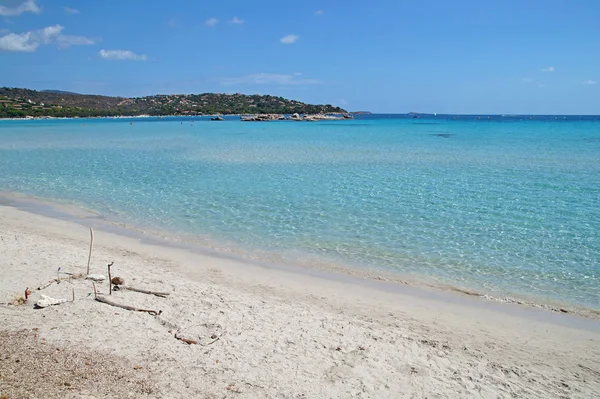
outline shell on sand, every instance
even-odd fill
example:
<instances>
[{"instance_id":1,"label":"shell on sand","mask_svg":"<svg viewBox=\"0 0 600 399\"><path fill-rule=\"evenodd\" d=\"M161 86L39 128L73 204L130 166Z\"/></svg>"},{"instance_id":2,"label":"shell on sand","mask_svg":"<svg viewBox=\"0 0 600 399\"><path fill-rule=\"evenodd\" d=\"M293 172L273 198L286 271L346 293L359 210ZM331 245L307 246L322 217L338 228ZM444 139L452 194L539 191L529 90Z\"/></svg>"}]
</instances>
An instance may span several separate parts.
<instances>
[{"instance_id":1,"label":"shell on sand","mask_svg":"<svg viewBox=\"0 0 600 399\"><path fill-rule=\"evenodd\" d=\"M43 294L42 293L40 300L37 301L35 305L39 308L44 308L53 305L55 305L67 302L67 300L62 298L58 299L47 296Z\"/></svg>"}]
</instances>

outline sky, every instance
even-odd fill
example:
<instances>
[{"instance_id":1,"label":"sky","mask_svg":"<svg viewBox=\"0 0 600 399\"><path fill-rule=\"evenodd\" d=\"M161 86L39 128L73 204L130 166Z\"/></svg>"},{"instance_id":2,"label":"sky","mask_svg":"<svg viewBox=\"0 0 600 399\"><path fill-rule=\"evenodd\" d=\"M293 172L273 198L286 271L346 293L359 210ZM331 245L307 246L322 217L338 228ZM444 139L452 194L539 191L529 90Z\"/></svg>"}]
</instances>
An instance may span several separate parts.
<instances>
[{"instance_id":1,"label":"sky","mask_svg":"<svg viewBox=\"0 0 600 399\"><path fill-rule=\"evenodd\" d=\"M409 1L393 0L361 1L305 0L301 2L264 1L146 0L0 0L0 86L66 90L80 93L125 96L214 92L276 95L305 102L338 105L348 110L388 113L425 112L475 114L600 114L600 0L431 0Z\"/></svg>"}]
</instances>

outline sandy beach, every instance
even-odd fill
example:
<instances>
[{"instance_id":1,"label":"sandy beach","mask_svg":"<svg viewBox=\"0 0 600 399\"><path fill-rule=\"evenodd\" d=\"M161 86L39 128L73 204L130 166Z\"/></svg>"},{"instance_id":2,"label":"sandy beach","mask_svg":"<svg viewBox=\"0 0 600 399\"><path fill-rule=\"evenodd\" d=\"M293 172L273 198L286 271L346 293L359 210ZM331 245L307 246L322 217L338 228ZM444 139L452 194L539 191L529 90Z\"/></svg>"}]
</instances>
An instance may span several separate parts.
<instances>
[{"instance_id":1,"label":"sandy beach","mask_svg":"<svg viewBox=\"0 0 600 399\"><path fill-rule=\"evenodd\" d=\"M96 284L100 295L117 303L160 312L156 315L122 309L95 301L92 282L79 277L36 290L57 277L57 270L85 274L89 248L89 229L84 225L0 206L0 320L0 397L89 398L114 397L199 398L468 398L591 398L600 396L600 322L567 314L486 301L457 294L399 286L395 288L359 280L255 265L232 259L203 255L172 247L145 244L139 240L96 229L91 272L105 274L107 264L113 262L112 275L124 278L126 286L170 293L166 298L125 290L108 295L108 282ZM36 310L33 305L42 294L68 302ZM28 286L32 293L26 304L14 305ZM196 342L190 345L179 338Z\"/></svg>"}]
</instances>

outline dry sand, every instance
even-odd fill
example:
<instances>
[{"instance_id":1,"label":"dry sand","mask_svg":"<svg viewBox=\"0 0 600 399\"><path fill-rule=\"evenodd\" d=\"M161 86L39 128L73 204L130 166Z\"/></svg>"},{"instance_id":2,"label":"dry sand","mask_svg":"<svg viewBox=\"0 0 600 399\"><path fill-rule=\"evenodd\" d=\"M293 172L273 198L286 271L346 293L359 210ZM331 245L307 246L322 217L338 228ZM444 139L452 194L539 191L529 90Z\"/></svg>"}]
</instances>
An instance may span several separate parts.
<instances>
[{"instance_id":1,"label":"dry sand","mask_svg":"<svg viewBox=\"0 0 600 399\"><path fill-rule=\"evenodd\" d=\"M143 244L139 240L96 230L92 272L106 274L106 265L114 260L113 275L123 277L129 286L171 292L167 299L128 291L114 292L110 300L136 307L163 311L158 316L121 309L95 301L91 281L76 279L55 284L39 292L35 288L55 277L58 267L67 272L85 272L90 232L82 225L0 206L0 385L0 396L60 398L125 397L196 398L513 398L600 398L600 322L507 304L495 304L457 294L384 287L342 278L332 278L244 263L163 246ZM32 308L41 293L70 302L37 310ZM8 305L28 287L34 291L26 305ZM188 346L175 335L198 342ZM106 294L109 286L106 282L97 289Z\"/></svg>"}]
</instances>

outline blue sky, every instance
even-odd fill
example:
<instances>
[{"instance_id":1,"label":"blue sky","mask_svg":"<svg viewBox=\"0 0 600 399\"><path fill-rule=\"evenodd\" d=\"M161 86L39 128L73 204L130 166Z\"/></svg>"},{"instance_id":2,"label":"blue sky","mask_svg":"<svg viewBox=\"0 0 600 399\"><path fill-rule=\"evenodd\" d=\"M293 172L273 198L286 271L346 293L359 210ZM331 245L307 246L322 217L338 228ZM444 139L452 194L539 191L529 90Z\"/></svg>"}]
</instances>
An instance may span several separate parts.
<instances>
[{"instance_id":1,"label":"blue sky","mask_svg":"<svg viewBox=\"0 0 600 399\"><path fill-rule=\"evenodd\" d=\"M137 96L165 93L231 92L273 94L312 103L331 103L352 110L383 112L600 114L600 0L392 1L311 1L294 2L268 1L183 1L115 0L91 1L59 0L0 0L0 86L63 90L94 94Z\"/></svg>"}]
</instances>

